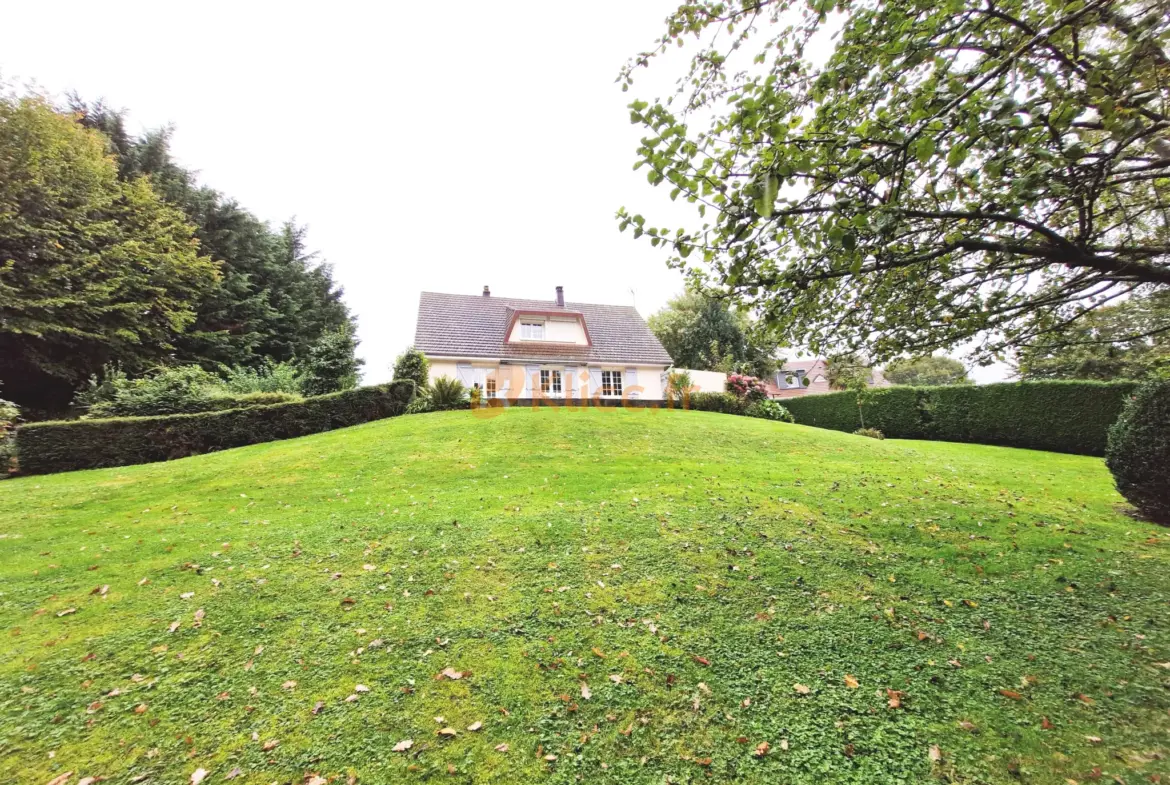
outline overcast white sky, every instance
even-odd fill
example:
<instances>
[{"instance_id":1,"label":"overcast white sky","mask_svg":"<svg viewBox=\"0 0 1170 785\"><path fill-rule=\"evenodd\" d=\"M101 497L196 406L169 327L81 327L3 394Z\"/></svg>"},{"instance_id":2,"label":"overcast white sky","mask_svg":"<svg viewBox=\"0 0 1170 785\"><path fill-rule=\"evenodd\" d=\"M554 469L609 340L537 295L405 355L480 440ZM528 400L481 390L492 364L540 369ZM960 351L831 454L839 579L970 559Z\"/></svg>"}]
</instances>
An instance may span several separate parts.
<instances>
[{"instance_id":1,"label":"overcast white sky","mask_svg":"<svg viewBox=\"0 0 1170 785\"><path fill-rule=\"evenodd\" d=\"M661 252L618 232L613 212L624 205L674 227L680 209L631 168L640 129L628 124L626 105L635 94L646 99L667 92L678 69L653 69L626 94L613 81L627 57L651 45L677 0L592 0L588 3L249 3L238 2L164 3L25 2L7 5L0 35L0 77L60 95L71 90L128 111L131 131L174 124L173 149L181 164L200 172L201 179L275 225L292 216L309 226L309 245L330 262L358 319L366 382L386 381L393 358L412 341L420 290L476 294L487 283L495 295L551 299L562 284L568 300L635 305L647 317L684 288L680 273L667 269ZM981 369L980 381L1001 379L1003 369Z\"/></svg>"}]
</instances>

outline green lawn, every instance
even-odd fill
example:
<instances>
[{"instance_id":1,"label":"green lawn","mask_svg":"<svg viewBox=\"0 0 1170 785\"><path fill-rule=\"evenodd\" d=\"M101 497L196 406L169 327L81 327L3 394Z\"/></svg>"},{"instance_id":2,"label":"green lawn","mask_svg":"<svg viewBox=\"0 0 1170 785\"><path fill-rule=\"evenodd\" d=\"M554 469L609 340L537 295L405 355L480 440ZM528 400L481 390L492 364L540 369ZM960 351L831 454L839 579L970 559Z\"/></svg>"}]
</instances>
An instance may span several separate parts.
<instances>
[{"instance_id":1,"label":"green lawn","mask_svg":"<svg viewBox=\"0 0 1170 785\"><path fill-rule=\"evenodd\" d=\"M973 445L874 440L828 431L695 411L513 410L486 420L468 411L410 416L316 436L162 464L0 482L0 781L43 784L68 771L113 782L187 783L198 768L213 782L298 783L314 774L342 784L352 774L361 782L812 783L1145 781L1170 771L1170 532L1130 518L1098 459Z\"/></svg>"}]
</instances>

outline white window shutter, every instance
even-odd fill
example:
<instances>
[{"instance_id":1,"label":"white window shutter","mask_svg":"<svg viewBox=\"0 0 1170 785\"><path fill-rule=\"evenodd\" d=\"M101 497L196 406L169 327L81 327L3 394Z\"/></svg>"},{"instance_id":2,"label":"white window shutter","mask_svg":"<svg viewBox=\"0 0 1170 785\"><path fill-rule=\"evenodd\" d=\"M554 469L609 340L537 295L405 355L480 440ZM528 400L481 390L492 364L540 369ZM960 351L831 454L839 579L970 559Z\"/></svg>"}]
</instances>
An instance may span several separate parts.
<instances>
[{"instance_id":1,"label":"white window shutter","mask_svg":"<svg viewBox=\"0 0 1170 785\"><path fill-rule=\"evenodd\" d=\"M465 388L471 388L474 381L474 370L472 364L468 363L456 363L456 371L458 380L463 383Z\"/></svg>"},{"instance_id":2,"label":"white window shutter","mask_svg":"<svg viewBox=\"0 0 1170 785\"><path fill-rule=\"evenodd\" d=\"M632 399L640 397L640 391L632 389L637 386L637 369L633 367L627 367L625 370L623 384L623 395L628 398Z\"/></svg>"},{"instance_id":3,"label":"white window shutter","mask_svg":"<svg viewBox=\"0 0 1170 785\"><path fill-rule=\"evenodd\" d=\"M601 369L596 367L591 367L587 369L590 377L588 394L590 398L599 395L602 390L602 382Z\"/></svg>"},{"instance_id":4,"label":"white window shutter","mask_svg":"<svg viewBox=\"0 0 1170 785\"><path fill-rule=\"evenodd\" d=\"M525 366L524 393L522 397L527 398L531 398L535 397L535 391L539 389L539 377L540 365Z\"/></svg>"},{"instance_id":5,"label":"white window shutter","mask_svg":"<svg viewBox=\"0 0 1170 785\"><path fill-rule=\"evenodd\" d=\"M576 367L568 366L563 369L563 393L565 397L575 396L579 388L579 383L576 377Z\"/></svg>"}]
</instances>

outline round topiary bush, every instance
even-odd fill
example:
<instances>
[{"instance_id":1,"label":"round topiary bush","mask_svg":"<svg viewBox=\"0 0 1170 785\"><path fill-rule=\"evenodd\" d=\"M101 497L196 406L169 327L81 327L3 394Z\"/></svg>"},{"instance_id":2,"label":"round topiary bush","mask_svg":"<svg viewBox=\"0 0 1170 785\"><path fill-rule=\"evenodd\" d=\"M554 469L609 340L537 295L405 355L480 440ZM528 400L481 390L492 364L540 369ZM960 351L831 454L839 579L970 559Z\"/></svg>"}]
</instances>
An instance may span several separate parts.
<instances>
[{"instance_id":1,"label":"round topiary bush","mask_svg":"<svg viewBox=\"0 0 1170 785\"><path fill-rule=\"evenodd\" d=\"M1170 381L1148 383L1138 388L1125 406L1119 419L1110 429L1105 462L1112 473L1119 492L1145 516L1150 520L1163 525L1170 525Z\"/></svg>"}]
</instances>

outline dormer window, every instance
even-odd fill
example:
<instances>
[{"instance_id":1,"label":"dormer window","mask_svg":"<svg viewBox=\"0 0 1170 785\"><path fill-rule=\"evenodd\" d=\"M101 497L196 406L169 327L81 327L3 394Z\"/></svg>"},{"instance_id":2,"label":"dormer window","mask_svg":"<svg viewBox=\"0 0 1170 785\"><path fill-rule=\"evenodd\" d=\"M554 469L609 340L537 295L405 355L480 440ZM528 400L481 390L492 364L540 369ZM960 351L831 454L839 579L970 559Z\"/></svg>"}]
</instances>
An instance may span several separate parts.
<instances>
[{"instance_id":1,"label":"dormer window","mask_svg":"<svg viewBox=\"0 0 1170 785\"><path fill-rule=\"evenodd\" d=\"M544 340L544 326L543 322L522 322L520 326L521 327L520 336L522 340Z\"/></svg>"}]
</instances>

